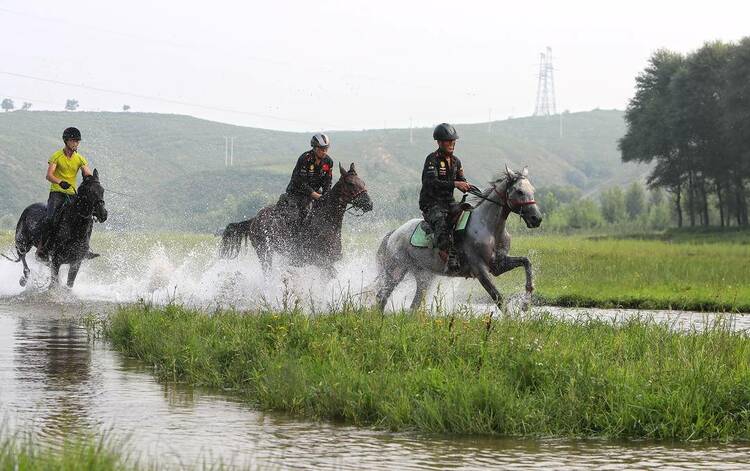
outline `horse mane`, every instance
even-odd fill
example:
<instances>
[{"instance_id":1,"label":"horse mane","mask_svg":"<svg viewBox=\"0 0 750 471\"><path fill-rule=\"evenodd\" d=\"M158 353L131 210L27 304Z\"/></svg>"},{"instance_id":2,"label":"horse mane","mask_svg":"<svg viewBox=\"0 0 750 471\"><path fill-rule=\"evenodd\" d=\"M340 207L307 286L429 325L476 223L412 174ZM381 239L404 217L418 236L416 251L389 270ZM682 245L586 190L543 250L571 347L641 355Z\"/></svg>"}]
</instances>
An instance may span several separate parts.
<instances>
[{"instance_id":1,"label":"horse mane","mask_svg":"<svg viewBox=\"0 0 750 471\"><path fill-rule=\"evenodd\" d=\"M504 176L497 179L493 181L488 182L491 186L486 189L481 192L482 198L475 196L469 201L475 208L481 206L487 199L497 183L510 181L506 174Z\"/></svg>"}]
</instances>

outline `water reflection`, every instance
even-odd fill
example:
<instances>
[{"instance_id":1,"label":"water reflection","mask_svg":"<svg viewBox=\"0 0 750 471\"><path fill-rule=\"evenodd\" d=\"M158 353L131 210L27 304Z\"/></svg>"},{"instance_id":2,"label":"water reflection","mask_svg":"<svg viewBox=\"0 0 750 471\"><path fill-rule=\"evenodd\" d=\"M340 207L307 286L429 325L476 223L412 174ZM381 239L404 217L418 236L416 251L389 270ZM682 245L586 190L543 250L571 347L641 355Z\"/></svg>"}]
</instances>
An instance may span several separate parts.
<instances>
[{"instance_id":1,"label":"water reflection","mask_svg":"<svg viewBox=\"0 0 750 471\"><path fill-rule=\"evenodd\" d=\"M91 343L74 317L87 310L78 306L39 304L7 305L0 302L0 414L12 417L8 424L16 430L35 430L48 437L63 437L75 430L108 431L116 438L126 437L135 454L164 466L187 467L194 465L224 463L240 467L294 469L530 469L633 469L656 468L687 469L743 469L747 466L750 447L744 444L724 445L691 445L638 442L512 439L491 437L451 437L388 432L300 420L280 414L260 412L231 396L177 384L156 382L148 365L123 358L101 342Z\"/></svg>"}]
</instances>

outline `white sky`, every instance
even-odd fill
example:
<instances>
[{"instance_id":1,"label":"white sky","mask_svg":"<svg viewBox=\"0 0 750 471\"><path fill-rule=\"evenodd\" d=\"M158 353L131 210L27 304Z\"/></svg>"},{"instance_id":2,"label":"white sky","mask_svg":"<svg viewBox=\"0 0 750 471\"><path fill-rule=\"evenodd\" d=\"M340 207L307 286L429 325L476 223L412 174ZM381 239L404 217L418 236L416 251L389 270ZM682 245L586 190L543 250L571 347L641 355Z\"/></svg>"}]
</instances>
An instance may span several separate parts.
<instances>
[{"instance_id":1,"label":"white sky","mask_svg":"<svg viewBox=\"0 0 750 471\"><path fill-rule=\"evenodd\" d=\"M552 46L558 110L623 109L632 95L635 75L642 70L653 51L663 47L683 52L694 50L709 40L735 41L750 33L750 1L685 2L681 1L458 1L270 1L262 2L129 0L124 2L67 0L0 0L0 97L12 97L19 108L23 101L33 102L33 109L61 110L67 98L79 99L81 110L119 110L128 103L134 111L181 113L223 122L283 130L356 129L391 127L428 126L441 121L467 123L496 119L531 115L535 104L539 53ZM159 99L151 99L76 87L71 84Z\"/></svg>"}]
</instances>

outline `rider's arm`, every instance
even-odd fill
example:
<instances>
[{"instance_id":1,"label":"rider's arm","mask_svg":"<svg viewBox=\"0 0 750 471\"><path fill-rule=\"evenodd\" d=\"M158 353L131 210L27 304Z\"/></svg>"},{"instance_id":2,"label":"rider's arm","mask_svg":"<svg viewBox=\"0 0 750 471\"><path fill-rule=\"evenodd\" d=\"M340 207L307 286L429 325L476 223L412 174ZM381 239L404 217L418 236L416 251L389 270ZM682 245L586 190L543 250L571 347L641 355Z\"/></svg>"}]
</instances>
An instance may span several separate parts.
<instances>
[{"instance_id":1,"label":"rider's arm","mask_svg":"<svg viewBox=\"0 0 750 471\"><path fill-rule=\"evenodd\" d=\"M429 155L425 162L422 174L422 185L429 188L446 189L452 189L455 184L451 181L443 181L438 179L438 173L437 162Z\"/></svg>"},{"instance_id":2,"label":"rider's arm","mask_svg":"<svg viewBox=\"0 0 750 471\"><path fill-rule=\"evenodd\" d=\"M89 165L84 165L81 167L82 175L85 176L92 176L93 174L90 170L88 166Z\"/></svg>"},{"instance_id":3,"label":"rider's arm","mask_svg":"<svg viewBox=\"0 0 750 471\"><path fill-rule=\"evenodd\" d=\"M315 192L301 175L300 171L305 164L304 155L299 158L295 167L292 174L291 183L293 188L295 192L300 193L307 195L311 195Z\"/></svg>"},{"instance_id":4,"label":"rider's arm","mask_svg":"<svg viewBox=\"0 0 750 471\"><path fill-rule=\"evenodd\" d=\"M56 163L49 163L46 176L46 180L54 184L59 184L62 180L54 176L54 173L56 169Z\"/></svg>"},{"instance_id":5,"label":"rider's arm","mask_svg":"<svg viewBox=\"0 0 750 471\"><path fill-rule=\"evenodd\" d=\"M461 181L465 182L467 181L464 175L464 172L461 161L457 158L456 159L456 174L455 181Z\"/></svg>"}]
</instances>

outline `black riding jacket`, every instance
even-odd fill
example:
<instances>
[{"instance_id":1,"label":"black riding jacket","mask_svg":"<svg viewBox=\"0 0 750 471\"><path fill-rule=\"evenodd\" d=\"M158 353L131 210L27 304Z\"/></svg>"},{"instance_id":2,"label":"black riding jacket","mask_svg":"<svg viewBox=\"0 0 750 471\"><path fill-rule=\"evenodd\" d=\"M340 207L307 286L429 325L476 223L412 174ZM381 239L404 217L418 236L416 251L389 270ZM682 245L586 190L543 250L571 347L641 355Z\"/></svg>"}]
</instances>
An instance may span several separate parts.
<instances>
[{"instance_id":1,"label":"black riding jacket","mask_svg":"<svg viewBox=\"0 0 750 471\"><path fill-rule=\"evenodd\" d=\"M299 157L292 174L290 182L285 190L287 194L293 196L303 196L308 197L314 191L323 194L331 188L332 182L333 160L326 154L316 165L314 152L311 150L304 153Z\"/></svg>"},{"instance_id":2,"label":"black riding jacket","mask_svg":"<svg viewBox=\"0 0 750 471\"><path fill-rule=\"evenodd\" d=\"M451 203L456 203L453 194L455 181L466 181L460 159L455 155L449 157L439 150L427 155L424 165L422 175L422 188L420 193L419 204L420 210L425 212L435 205L447 206Z\"/></svg>"}]
</instances>

